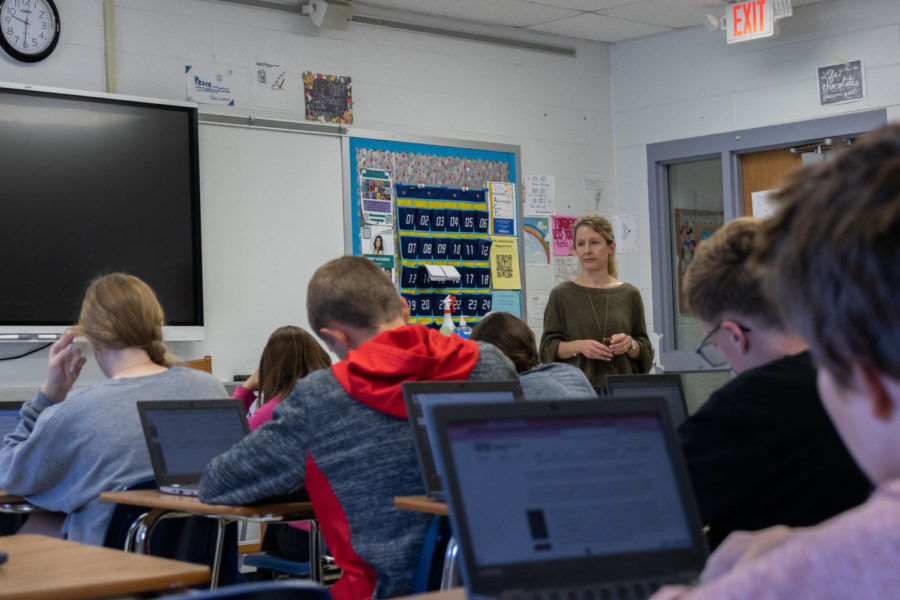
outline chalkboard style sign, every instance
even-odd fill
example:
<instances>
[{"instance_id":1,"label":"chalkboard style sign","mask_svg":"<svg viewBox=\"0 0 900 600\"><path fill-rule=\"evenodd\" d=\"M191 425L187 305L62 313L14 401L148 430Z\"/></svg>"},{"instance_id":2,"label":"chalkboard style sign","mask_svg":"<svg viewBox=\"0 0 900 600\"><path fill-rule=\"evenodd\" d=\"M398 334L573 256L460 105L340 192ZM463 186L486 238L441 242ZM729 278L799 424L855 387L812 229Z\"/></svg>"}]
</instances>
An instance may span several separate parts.
<instances>
[{"instance_id":1,"label":"chalkboard style sign","mask_svg":"<svg viewBox=\"0 0 900 600\"><path fill-rule=\"evenodd\" d=\"M303 75L306 119L327 123L352 124L353 120L351 78L334 75L317 74L306 71Z\"/></svg>"},{"instance_id":2,"label":"chalkboard style sign","mask_svg":"<svg viewBox=\"0 0 900 600\"><path fill-rule=\"evenodd\" d=\"M836 104L855 101L863 98L865 94L862 61L856 60L851 62L818 68L818 81L820 105Z\"/></svg>"}]
</instances>

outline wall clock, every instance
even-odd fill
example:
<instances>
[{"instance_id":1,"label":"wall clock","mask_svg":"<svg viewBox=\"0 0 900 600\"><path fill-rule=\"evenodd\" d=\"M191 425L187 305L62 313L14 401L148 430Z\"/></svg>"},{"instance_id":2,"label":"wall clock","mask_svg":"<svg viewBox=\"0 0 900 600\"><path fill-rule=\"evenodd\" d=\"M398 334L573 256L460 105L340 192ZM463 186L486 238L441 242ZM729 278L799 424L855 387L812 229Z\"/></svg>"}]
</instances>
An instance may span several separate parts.
<instances>
[{"instance_id":1,"label":"wall clock","mask_svg":"<svg viewBox=\"0 0 900 600\"><path fill-rule=\"evenodd\" d=\"M59 15L53 0L0 0L0 47L12 57L23 62L37 62L50 55L56 46L60 33Z\"/></svg>"}]
</instances>

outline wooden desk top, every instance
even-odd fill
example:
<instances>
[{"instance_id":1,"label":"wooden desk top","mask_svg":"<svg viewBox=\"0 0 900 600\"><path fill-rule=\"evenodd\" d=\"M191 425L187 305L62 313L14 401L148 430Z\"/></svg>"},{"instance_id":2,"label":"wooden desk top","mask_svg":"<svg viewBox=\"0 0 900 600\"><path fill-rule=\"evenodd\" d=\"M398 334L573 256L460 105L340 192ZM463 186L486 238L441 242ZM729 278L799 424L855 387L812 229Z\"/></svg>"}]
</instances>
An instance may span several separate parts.
<instances>
[{"instance_id":1,"label":"wooden desk top","mask_svg":"<svg viewBox=\"0 0 900 600\"><path fill-rule=\"evenodd\" d=\"M22 503L26 500L21 496L6 493L6 492L0 489L0 504L7 504Z\"/></svg>"},{"instance_id":2,"label":"wooden desk top","mask_svg":"<svg viewBox=\"0 0 900 600\"><path fill-rule=\"evenodd\" d=\"M73 600L160 590L208 582L210 575L209 568L201 565L126 552L37 535L0 536L0 550L8 553L9 560L0 566L0 599L33 600Z\"/></svg>"},{"instance_id":3,"label":"wooden desk top","mask_svg":"<svg viewBox=\"0 0 900 600\"><path fill-rule=\"evenodd\" d=\"M422 512L430 514L442 515L447 516L449 513L447 504L444 502L440 502L423 495L424 496L399 496L394 498L394 505L399 508L407 510Z\"/></svg>"},{"instance_id":4,"label":"wooden desk top","mask_svg":"<svg viewBox=\"0 0 900 600\"><path fill-rule=\"evenodd\" d=\"M99 497L102 501L170 510L195 514L227 517L266 521L287 520L299 520L313 518L314 514L311 502L296 502L242 506L212 505L200 502L197 497L164 493L157 490L129 490L114 492L102 492Z\"/></svg>"},{"instance_id":5,"label":"wooden desk top","mask_svg":"<svg viewBox=\"0 0 900 600\"><path fill-rule=\"evenodd\" d=\"M467 600L467 595L464 587L458 587L447 590L437 591L397 598L393 600Z\"/></svg>"}]
</instances>

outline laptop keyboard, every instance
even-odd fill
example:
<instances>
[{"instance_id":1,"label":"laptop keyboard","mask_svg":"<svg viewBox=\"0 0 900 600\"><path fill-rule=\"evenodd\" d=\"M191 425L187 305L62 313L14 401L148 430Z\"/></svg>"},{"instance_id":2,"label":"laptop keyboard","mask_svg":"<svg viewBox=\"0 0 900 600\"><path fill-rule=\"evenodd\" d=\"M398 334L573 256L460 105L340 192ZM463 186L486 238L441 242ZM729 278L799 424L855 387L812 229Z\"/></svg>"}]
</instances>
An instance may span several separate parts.
<instances>
[{"instance_id":1,"label":"laptop keyboard","mask_svg":"<svg viewBox=\"0 0 900 600\"><path fill-rule=\"evenodd\" d=\"M528 591L518 590L504 593L500 596L501 600L645 600L663 586L670 584L685 584L691 582L677 581L671 578L639 581L624 581L561 589Z\"/></svg>"}]
</instances>

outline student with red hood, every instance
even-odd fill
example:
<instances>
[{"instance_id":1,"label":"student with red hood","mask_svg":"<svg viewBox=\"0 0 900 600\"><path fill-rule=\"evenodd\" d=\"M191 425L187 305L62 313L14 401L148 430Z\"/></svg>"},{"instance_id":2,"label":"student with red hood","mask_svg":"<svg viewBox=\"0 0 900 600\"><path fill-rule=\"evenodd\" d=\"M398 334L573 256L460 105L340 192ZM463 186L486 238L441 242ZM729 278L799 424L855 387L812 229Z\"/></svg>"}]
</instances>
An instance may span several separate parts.
<instances>
[{"instance_id":1,"label":"student with red hood","mask_svg":"<svg viewBox=\"0 0 900 600\"><path fill-rule=\"evenodd\" d=\"M343 576L330 590L335 600L362 600L411 594L417 561L429 516L393 507L394 496L425 494L401 390L403 381L432 380L513 380L517 376L513 365L495 346L440 334L421 325L408 325L409 308L380 268L364 257L347 256L328 262L316 271L308 287L307 308L310 325L340 360L330 368L317 371L298 381L293 392L275 408L274 418L208 465L200 484L200 500L215 504L243 504L290 492L305 484L326 542Z\"/></svg>"}]
</instances>

